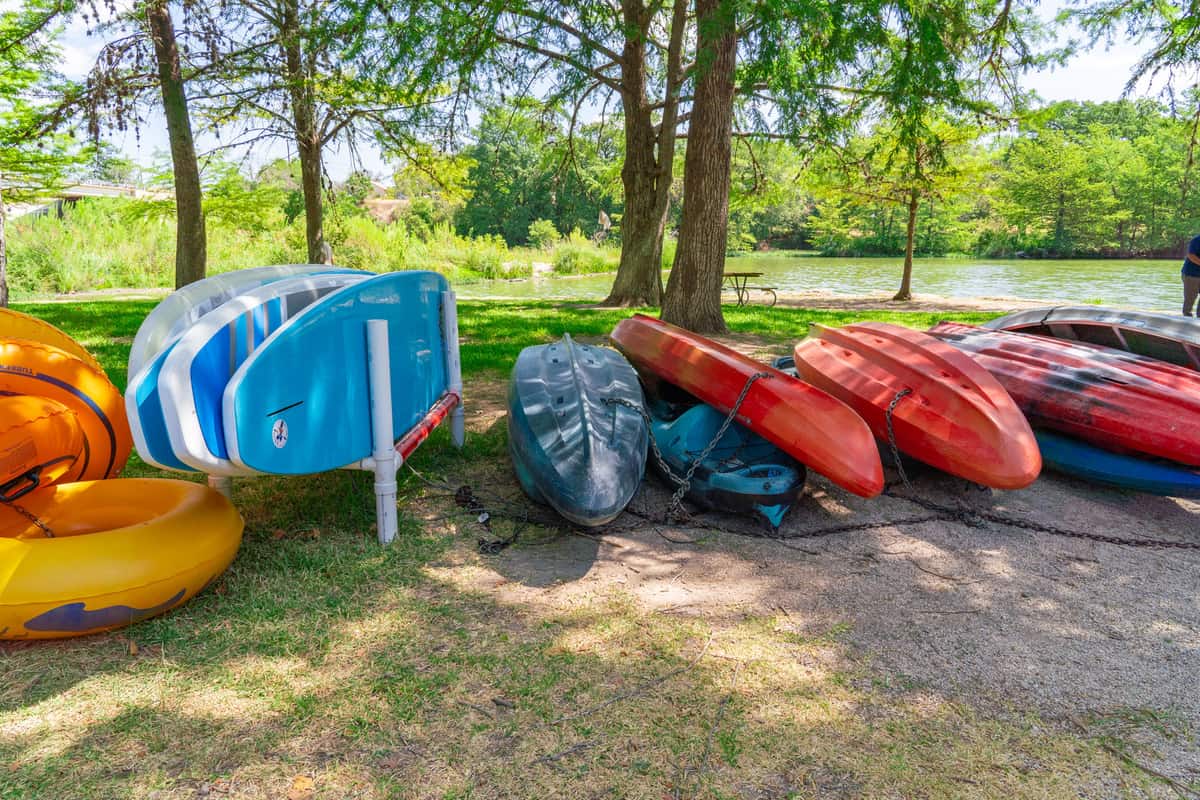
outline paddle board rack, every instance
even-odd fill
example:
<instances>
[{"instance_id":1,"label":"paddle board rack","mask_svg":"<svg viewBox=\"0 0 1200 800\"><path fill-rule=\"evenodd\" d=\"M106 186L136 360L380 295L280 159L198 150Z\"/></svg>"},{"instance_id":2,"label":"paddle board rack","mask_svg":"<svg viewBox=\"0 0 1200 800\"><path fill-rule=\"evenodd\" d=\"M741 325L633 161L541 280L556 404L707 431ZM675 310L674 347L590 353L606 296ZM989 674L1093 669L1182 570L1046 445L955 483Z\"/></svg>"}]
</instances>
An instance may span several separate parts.
<instances>
[{"instance_id":1,"label":"paddle board rack","mask_svg":"<svg viewBox=\"0 0 1200 800\"><path fill-rule=\"evenodd\" d=\"M448 381L447 389L421 419L397 439L394 433L388 329L388 322L383 319L366 320L369 398L373 448L372 455L342 468L373 472L378 536L380 544L387 544L394 540L398 529L396 474L405 462L433 430L449 418L453 443L459 448L464 444L465 422L462 400L461 358L459 353L456 296L452 290L442 291L441 314L444 355ZM209 475L208 484L228 497L231 493L232 478Z\"/></svg>"}]
</instances>

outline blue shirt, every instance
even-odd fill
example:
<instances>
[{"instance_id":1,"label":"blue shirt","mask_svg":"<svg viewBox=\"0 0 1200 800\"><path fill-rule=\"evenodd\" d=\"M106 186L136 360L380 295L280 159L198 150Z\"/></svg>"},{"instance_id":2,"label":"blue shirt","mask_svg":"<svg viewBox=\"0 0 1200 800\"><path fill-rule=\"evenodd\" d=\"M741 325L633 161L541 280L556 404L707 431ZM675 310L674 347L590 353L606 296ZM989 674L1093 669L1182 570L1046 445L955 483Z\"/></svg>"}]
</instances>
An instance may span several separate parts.
<instances>
[{"instance_id":1,"label":"blue shirt","mask_svg":"<svg viewBox=\"0 0 1200 800\"><path fill-rule=\"evenodd\" d=\"M1192 277L1200 277L1200 266L1185 258L1182 268L1182 275ZM1186 253L1200 257L1200 234L1192 239Z\"/></svg>"}]
</instances>

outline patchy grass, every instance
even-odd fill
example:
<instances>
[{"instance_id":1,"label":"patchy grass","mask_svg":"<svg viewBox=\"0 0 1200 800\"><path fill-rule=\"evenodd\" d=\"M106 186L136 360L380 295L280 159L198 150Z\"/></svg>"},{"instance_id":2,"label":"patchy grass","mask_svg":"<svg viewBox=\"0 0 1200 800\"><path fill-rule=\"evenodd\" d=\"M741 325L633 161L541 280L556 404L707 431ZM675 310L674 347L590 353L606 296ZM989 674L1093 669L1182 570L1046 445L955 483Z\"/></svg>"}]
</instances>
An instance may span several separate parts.
<instances>
[{"instance_id":1,"label":"patchy grass","mask_svg":"<svg viewBox=\"0 0 1200 800\"><path fill-rule=\"evenodd\" d=\"M0 798L385 798L602 797L775 798L902 797L1062 798L1141 791L1147 780L1099 742L1076 737L1016 711L999 720L894 676L881 675L843 643L844 625L819 636L800 635L783 616L714 620L647 611L614 586L570 607L513 602L497 591L491 559L475 554L473 531L454 525L445 491L402 473L401 536L387 549L374 542L371 476L337 472L310 477L238 481L234 497L248 524L242 552L219 583L177 611L112 634L48 643L8 643L0 651ZM460 320L467 387L495 387L522 347L570 332L601 337L627 312L542 303L462 303ZM104 302L22 306L66 329L96 353L120 385L132 334L153 302ZM461 452L438 430L412 463L420 473L460 475L507 471L503 425L473 431ZM782 350L814 321L837 325L864 314L730 308L727 317L735 330L775 341ZM944 314L869 314L921 327ZM134 459L127 474L157 474Z\"/></svg>"}]
</instances>

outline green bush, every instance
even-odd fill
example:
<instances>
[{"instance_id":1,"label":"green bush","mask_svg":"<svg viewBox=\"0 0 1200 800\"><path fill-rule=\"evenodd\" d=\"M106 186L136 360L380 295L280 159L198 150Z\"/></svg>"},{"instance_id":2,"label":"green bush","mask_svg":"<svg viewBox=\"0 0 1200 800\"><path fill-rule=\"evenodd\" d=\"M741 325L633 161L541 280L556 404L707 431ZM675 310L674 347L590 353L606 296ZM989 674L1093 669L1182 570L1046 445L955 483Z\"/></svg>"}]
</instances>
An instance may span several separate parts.
<instances>
[{"instance_id":1,"label":"green bush","mask_svg":"<svg viewBox=\"0 0 1200 800\"><path fill-rule=\"evenodd\" d=\"M528 231L528 240L531 247L549 250L559 239L559 233L553 222L546 219L538 219L530 224Z\"/></svg>"},{"instance_id":2,"label":"green bush","mask_svg":"<svg viewBox=\"0 0 1200 800\"><path fill-rule=\"evenodd\" d=\"M553 266L556 273L565 275L602 273L615 271L619 264L620 254L618 249L596 246L576 229L562 242L555 247L553 257Z\"/></svg>"}]
</instances>

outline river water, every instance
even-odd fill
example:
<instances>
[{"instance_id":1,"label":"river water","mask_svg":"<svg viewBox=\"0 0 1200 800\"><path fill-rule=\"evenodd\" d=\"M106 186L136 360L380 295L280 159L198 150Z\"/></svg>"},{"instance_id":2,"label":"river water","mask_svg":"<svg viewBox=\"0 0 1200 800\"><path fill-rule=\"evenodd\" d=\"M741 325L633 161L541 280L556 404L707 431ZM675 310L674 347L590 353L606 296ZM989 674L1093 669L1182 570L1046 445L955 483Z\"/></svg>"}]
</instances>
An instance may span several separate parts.
<instances>
[{"instance_id":1,"label":"river water","mask_svg":"<svg viewBox=\"0 0 1200 800\"><path fill-rule=\"evenodd\" d=\"M1175 312L1181 301L1180 260L968 260L939 258L914 260L913 292L954 297L1013 297L1044 300L1050 303L1096 303ZM763 272L765 276L750 283L776 286L780 292L828 292L850 295L894 293L900 281L902 262L899 258L827 258L797 253L769 253L728 259L725 270ZM515 281L484 281L456 285L461 298L519 298L599 300L607 294L613 280L612 274L571 277L541 277Z\"/></svg>"}]
</instances>

